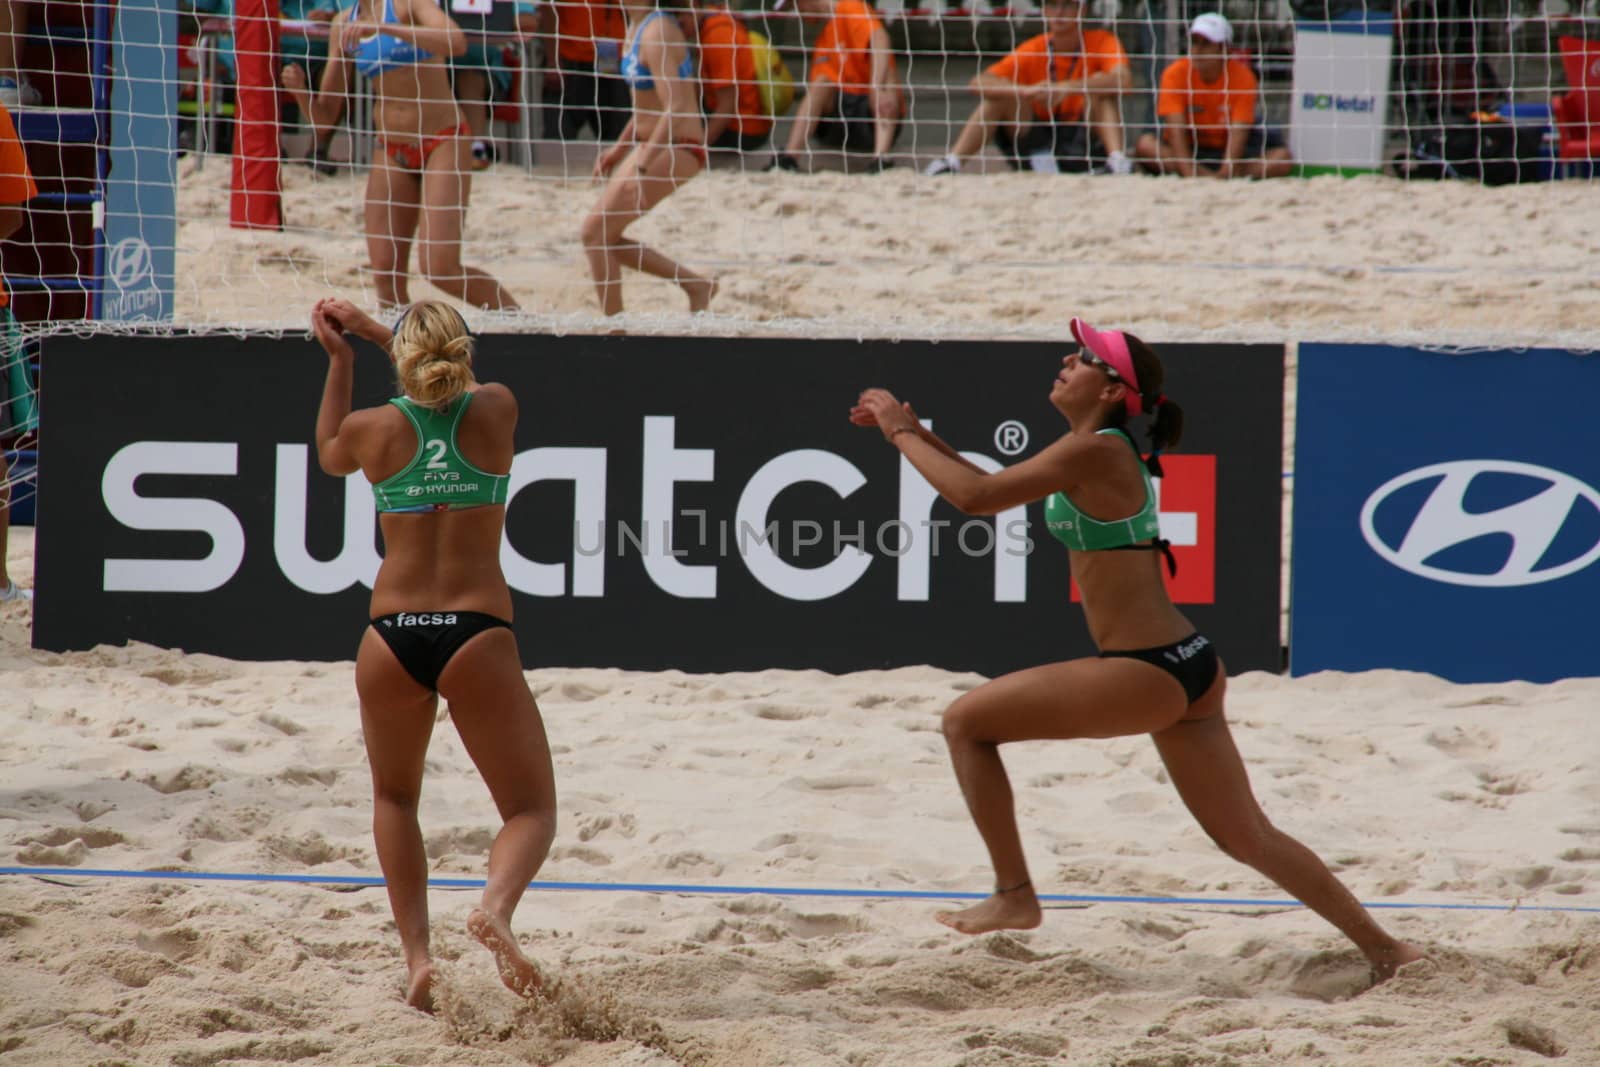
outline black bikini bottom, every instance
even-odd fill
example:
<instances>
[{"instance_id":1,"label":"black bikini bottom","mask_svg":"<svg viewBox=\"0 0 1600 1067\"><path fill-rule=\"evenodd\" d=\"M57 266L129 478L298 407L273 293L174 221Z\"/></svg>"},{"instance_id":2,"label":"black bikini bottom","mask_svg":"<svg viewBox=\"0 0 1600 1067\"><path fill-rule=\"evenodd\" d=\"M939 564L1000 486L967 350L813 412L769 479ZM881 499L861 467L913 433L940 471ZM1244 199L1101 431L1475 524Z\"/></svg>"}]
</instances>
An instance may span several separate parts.
<instances>
[{"instance_id":1,"label":"black bikini bottom","mask_svg":"<svg viewBox=\"0 0 1600 1067\"><path fill-rule=\"evenodd\" d=\"M402 612L373 618L370 623L409 675L426 688L436 691L439 677L452 657L471 638L484 631L502 627L511 629L510 623L492 615L469 611L447 612Z\"/></svg>"},{"instance_id":2,"label":"black bikini bottom","mask_svg":"<svg viewBox=\"0 0 1600 1067\"><path fill-rule=\"evenodd\" d=\"M1196 633L1170 645L1146 649L1101 651L1100 658L1130 658L1145 662L1164 670L1183 686L1191 705L1207 692L1215 680L1219 662L1214 646L1205 636Z\"/></svg>"}]
</instances>

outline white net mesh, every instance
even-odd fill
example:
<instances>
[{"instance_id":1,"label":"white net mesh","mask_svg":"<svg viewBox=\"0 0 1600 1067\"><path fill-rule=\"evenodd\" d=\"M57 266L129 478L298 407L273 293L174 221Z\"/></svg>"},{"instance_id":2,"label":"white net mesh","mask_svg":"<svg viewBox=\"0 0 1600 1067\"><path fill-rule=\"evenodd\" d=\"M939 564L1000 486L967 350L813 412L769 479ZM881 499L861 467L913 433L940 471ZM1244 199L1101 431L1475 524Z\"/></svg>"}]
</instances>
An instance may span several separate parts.
<instances>
[{"instance_id":1,"label":"white net mesh","mask_svg":"<svg viewBox=\"0 0 1600 1067\"><path fill-rule=\"evenodd\" d=\"M661 9L592 0L537 5L459 0L286 0L274 35L227 0L162 15L164 0L129 0L116 10L76 3L10 4L16 81L0 80L0 103L14 104L40 190L4 257L16 309L31 331L113 330L139 310L132 287L170 274L170 328L231 331L300 330L312 300L340 294L371 308L441 293L502 310L474 315L475 325L510 329L842 336L1061 337L1073 313L1134 326L1147 336L1177 339L1381 339L1432 343L1590 346L1600 235L1590 203L1590 97L1600 98L1600 47L1578 7L1414 0L1397 11L1324 0L1222 3L1226 33L1202 19L1216 3L1142 2L958 7L803 0L800 10ZM119 91L170 129L176 168L115 167ZM1222 181L1288 170L1358 177ZM1124 167L1200 173L1200 178L1121 175ZM145 259L120 235L149 232ZM130 67L142 43L164 60ZM230 152L257 160L242 180Z\"/></svg>"}]
</instances>

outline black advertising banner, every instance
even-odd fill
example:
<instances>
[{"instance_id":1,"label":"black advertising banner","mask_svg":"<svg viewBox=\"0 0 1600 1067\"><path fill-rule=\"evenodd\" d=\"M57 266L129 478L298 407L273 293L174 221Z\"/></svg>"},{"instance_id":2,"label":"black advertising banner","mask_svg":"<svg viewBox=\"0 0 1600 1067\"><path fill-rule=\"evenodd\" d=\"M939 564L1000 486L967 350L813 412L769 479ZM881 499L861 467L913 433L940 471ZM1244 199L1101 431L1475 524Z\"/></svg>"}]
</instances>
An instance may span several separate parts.
<instances>
[{"instance_id":1,"label":"black advertising banner","mask_svg":"<svg viewBox=\"0 0 1600 1067\"><path fill-rule=\"evenodd\" d=\"M991 518L968 518L946 504L876 431L850 426L846 413L863 386L889 387L971 460L990 469L1031 456L1067 428L1047 397L1066 347L1057 344L493 335L479 338L478 376L509 385L521 408L502 563L514 592L517 633L525 664L717 671L806 666L835 672L921 663L993 674L1094 652L1070 582L1067 552L1046 533L1038 503ZM353 659L382 550L370 490L362 478L326 477L315 464L314 425L327 358L308 340L126 337L52 340L42 395L50 448L41 451L34 644L59 651L134 640L239 659ZM1283 350L1278 346L1163 345L1168 394L1187 409L1184 445L1164 459L1160 521L1180 560L1172 595L1196 626L1215 640L1232 670L1280 670L1279 595ZM369 345L358 352L356 405L381 403L392 391L386 358Z\"/></svg>"}]
</instances>

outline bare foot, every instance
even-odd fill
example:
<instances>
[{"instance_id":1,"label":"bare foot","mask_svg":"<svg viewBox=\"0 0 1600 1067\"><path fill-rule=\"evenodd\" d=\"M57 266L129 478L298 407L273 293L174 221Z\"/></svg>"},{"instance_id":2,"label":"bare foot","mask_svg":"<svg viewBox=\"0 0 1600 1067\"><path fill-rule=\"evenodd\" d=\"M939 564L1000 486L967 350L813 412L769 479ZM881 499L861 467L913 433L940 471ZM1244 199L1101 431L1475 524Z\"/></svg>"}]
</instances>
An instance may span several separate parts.
<instances>
[{"instance_id":1,"label":"bare foot","mask_svg":"<svg viewBox=\"0 0 1600 1067\"><path fill-rule=\"evenodd\" d=\"M1394 947L1369 958L1376 976L1375 984L1381 983L1393 977L1407 965L1428 958L1420 948L1405 942L1395 942Z\"/></svg>"},{"instance_id":2,"label":"bare foot","mask_svg":"<svg viewBox=\"0 0 1600 1067\"><path fill-rule=\"evenodd\" d=\"M405 1001L407 1005L420 1011L431 1014L435 1011L431 988L434 975L433 965L430 961L421 965L411 973L409 986Z\"/></svg>"},{"instance_id":3,"label":"bare foot","mask_svg":"<svg viewBox=\"0 0 1600 1067\"><path fill-rule=\"evenodd\" d=\"M708 311L711 302L717 294L720 287L718 282L714 279L700 279L680 283L689 300L689 308L692 314Z\"/></svg>"},{"instance_id":4,"label":"bare foot","mask_svg":"<svg viewBox=\"0 0 1600 1067\"><path fill-rule=\"evenodd\" d=\"M481 908L474 908L467 920L468 932L493 953L501 980L510 990L520 996L531 997L543 987L543 978L533 963L524 956L508 926L502 921Z\"/></svg>"},{"instance_id":5,"label":"bare foot","mask_svg":"<svg viewBox=\"0 0 1600 1067\"><path fill-rule=\"evenodd\" d=\"M1042 913L1035 894L1028 889L996 893L978 904L960 911L935 913L936 920L962 933L975 934L1004 929L1030 929L1038 927L1042 921Z\"/></svg>"}]
</instances>

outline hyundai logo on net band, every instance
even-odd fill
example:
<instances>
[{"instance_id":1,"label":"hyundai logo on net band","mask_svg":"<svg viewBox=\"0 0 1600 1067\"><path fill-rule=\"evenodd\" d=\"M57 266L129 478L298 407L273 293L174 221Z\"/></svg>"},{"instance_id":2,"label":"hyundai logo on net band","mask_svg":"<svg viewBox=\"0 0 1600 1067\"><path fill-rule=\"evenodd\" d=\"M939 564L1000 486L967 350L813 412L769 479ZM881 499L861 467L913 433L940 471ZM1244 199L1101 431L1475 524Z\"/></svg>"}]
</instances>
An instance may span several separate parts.
<instances>
[{"instance_id":1,"label":"hyundai logo on net band","mask_svg":"<svg viewBox=\"0 0 1600 1067\"><path fill-rule=\"evenodd\" d=\"M1360 515L1361 533L1374 552L1398 568L1430 580L1466 586L1515 587L1551 581L1576 573L1600 559L1600 538L1574 557L1547 559L1561 534L1583 520L1600 518L1600 492L1571 475L1534 464L1494 459L1473 459L1439 463L1411 470L1380 485L1366 500ZM1427 562L1442 552L1494 534L1509 540L1511 546L1502 566L1490 573L1455 570ZM1397 543L1387 542L1377 529L1376 516L1380 507L1406 488L1434 479L1437 483L1410 519ZM1523 479L1534 492L1520 501L1490 510L1469 510L1465 501L1476 480L1487 475Z\"/></svg>"}]
</instances>

